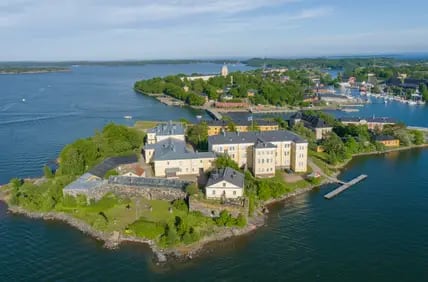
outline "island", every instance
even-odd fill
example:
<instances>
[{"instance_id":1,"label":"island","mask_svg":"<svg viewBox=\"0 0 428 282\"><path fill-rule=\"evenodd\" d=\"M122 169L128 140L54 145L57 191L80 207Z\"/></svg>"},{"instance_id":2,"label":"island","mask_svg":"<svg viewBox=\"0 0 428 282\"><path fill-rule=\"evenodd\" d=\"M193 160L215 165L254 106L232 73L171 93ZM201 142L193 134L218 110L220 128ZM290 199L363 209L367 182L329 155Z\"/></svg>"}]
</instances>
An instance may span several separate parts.
<instances>
[{"instance_id":1,"label":"island","mask_svg":"<svg viewBox=\"0 0 428 282\"><path fill-rule=\"evenodd\" d=\"M410 105L425 104L428 99L428 66L425 61L408 60L404 61L391 58L360 58L326 59L301 59L293 60L271 59L252 59L244 62L250 66L260 67L251 71L229 73L227 65L223 65L219 73L209 74L181 74L138 81L133 85L136 92L151 96L168 105L179 106L187 105L196 108L219 112L248 111L255 113L265 113L284 112L309 109L342 109L346 111L359 111L346 106L357 106L371 102L370 96L384 99L385 103L391 100L402 102ZM353 89L359 91L358 95L350 95ZM331 71L335 71L338 75L332 78Z\"/></svg>"},{"instance_id":2,"label":"island","mask_svg":"<svg viewBox=\"0 0 428 282\"><path fill-rule=\"evenodd\" d=\"M426 136L423 132L387 118L353 118L339 120L320 111L303 111L295 114L288 120L271 120L267 126L262 120L252 121L261 124L244 127L233 119L221 124L204 121L192 124L185 121L153 122L145 121L137 122L134 127L110 124L90 138L81 139L64 147L59 156L56 165L51 164L44 167L44 176L38 179L14 179L0 188L0 198L8 204L10 211L36 218L63 221L96 238L105 242L106 247L115 248L122 242L141 242L149 245L154 253L156 262L163 263L170 259L186 260L195 257L207 243L249 233L262 226L269 211L269 204L306 192L327 182L339 182L337 176L340 169L353 157L362 154L375 154L418 147L426 146ZM221 127L220 132L215 132L212 127Z\"/></svg>"},{"instance_id":3,"label":"island","mask_svg":"<svg viewBox=\"0 0 428 282\"><path fill-rule=\"evenodd\" d=\"M14 66L0 66L0 75L22 74L38 74L42 73L63 72L70 72L71 70L70 68L64 67L36 67L24 66L20 67Z\"/></svg>"}]
</instances>

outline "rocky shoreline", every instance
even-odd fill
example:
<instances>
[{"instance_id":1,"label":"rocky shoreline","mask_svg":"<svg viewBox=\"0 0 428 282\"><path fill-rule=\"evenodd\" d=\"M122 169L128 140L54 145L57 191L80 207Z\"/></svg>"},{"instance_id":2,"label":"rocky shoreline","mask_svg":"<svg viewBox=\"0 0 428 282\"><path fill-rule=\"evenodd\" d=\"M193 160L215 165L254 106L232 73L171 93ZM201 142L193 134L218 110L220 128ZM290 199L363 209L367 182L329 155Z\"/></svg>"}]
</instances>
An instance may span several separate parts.
<instances>
[{"instance_id":1,"label":"rocky shoreline","mask_svg":"<svg viewBox=\"0 0 428 282\"><path fill-rule=\"evenodd\" d=\"M131 242L132 243L143 243L148 245L154 254L153 261L157 264L162 264L172 260L175 261L183 261L191 259L198 255L202 251L204 246L209 243L221 241L229 238L243 235L251 232L264 225L264 215L259 215L252 219L246 227L242 228L219 228L218 232L212 235L205 237L198 242L183 247L179 246L171 249L161 249L156 245L154 241L122 234L118 232L105 232L96 230L87 223L68 214L60 212L32 212L17 206L9 206L4 198L0 197L0 201L5 202L8 207L8 211L14 214L20 214L32 219L37 219L57 221L63 222L77 229L83 233L90 236L99 241L104 242L104 247L111 249L117 249L121 243Z\"/></svg>"}]
</instances>

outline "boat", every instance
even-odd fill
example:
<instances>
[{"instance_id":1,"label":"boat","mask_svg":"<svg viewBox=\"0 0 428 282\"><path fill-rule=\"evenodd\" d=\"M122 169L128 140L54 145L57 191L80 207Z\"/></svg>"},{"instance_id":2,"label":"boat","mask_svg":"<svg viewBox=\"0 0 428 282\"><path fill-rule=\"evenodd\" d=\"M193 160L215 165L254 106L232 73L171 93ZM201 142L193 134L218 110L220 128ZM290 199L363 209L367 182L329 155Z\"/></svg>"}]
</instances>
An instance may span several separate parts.
<instances>
[{"instance_id":1,"label":"boat","mask_svg":"<svg viewBox=\"0 0 428 282\"><path fill-rule=\"evenodd\" d=\"M203 117L201 115L197 115L196 117L197 119L201 119Z\"/></svg>"},{"instance_id":2,"label":"boat","mask_svg":"<svg viewBox=\"0 0 428 282\"><path fill-rule=\"evenodd\" d=\"M426 103L426 101L419 100L417 103L419 104L417 105L425 105Z\"/></svg>"},{"instance_id":3,"label":"boat","mask_svg":"<svg viewBox=\"0 0 428 282\"><path fill-rule=\"evenodd\" d=\"M24 102L25 104L26 100L25 97L24 99L23 97L22 102Z\"/></svg>"},{"instance_id":4,"label":"boat","mask_svg":"<svg viewBox=\"0 0 428 282\"><path fill-rule=\"evenodd\" d=\"M132 119L132 116L128 115L124 116L125 119Z\"/></svg>"},{"instance_id":5,"label":"boat","mask_svg":"<svg viewBox=\"0 0 428 282\"><path fill-rule=\"evenodd\" d=\"M384 104L388 104L388 100L386 98L384 101Z\"/></svg>"},{"instance_id":6,"label":"boat","mask_svg":"<svg viewBox=\"0 0 428 282\"><path fill-rule=\"evenodd\" d=\"M410 105L417 105L417 102L415 101L409 100L407 103Z\"/></svg>"}]
</instances>

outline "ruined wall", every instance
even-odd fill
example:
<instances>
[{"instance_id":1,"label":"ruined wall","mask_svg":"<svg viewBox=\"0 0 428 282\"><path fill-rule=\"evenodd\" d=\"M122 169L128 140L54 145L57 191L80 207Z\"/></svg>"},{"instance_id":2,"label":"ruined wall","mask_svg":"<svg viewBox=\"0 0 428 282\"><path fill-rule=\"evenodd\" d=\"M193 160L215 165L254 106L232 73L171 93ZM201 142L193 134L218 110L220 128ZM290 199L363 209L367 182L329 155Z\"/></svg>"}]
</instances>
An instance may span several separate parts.
<instances>
[{"instance_id":1,"label":"ruined wall","mask_svg":"<svg viewBox=\"0 0 428 282\"><path fill-rule=\"evenodd\" d=\"M189 211L196 211L200 212L204 215L210 217L218 217L221 211L226 210L231 213L233 217L237 217L240 214L247 216L249 211L248 198L243 198L240 200L231 200L225 203L221 203L220 201L212 200L200 200L194 197L189 197Z\"/></svg>"}]
</instances>

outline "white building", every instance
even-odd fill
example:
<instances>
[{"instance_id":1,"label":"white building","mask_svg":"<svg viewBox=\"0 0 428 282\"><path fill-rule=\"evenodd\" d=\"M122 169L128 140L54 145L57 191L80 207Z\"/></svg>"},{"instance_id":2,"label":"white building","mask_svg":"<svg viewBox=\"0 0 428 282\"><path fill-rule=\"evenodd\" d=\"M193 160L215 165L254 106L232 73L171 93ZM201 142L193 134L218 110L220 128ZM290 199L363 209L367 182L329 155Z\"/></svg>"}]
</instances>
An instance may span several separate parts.
<instances>
[{"instance_id":1,"label":"white building","mask_svg":"<svg viewBox=\"0 0 428 282\"><path fill-rule=\"evenodd\" d=\"M212 172L207 183L206 188L206 198L211 199L222 199L220 198L229 199L235 199L244 196L244 175L241 173L229 167L217 170Z\"/></svg>"},{"instance_id":2,"label":"white building","mask_svg":"<svg viewBox=\"0 0 428 282\"><path fill-rule=\"evenodd\" d=\"M180 140L185 141L185 129L181 123L174 123L170 121L171 122L158 124L157 126L147 131L147 144L154 144L167 139L172 138Z\"/></svg>"}]
</instances>

